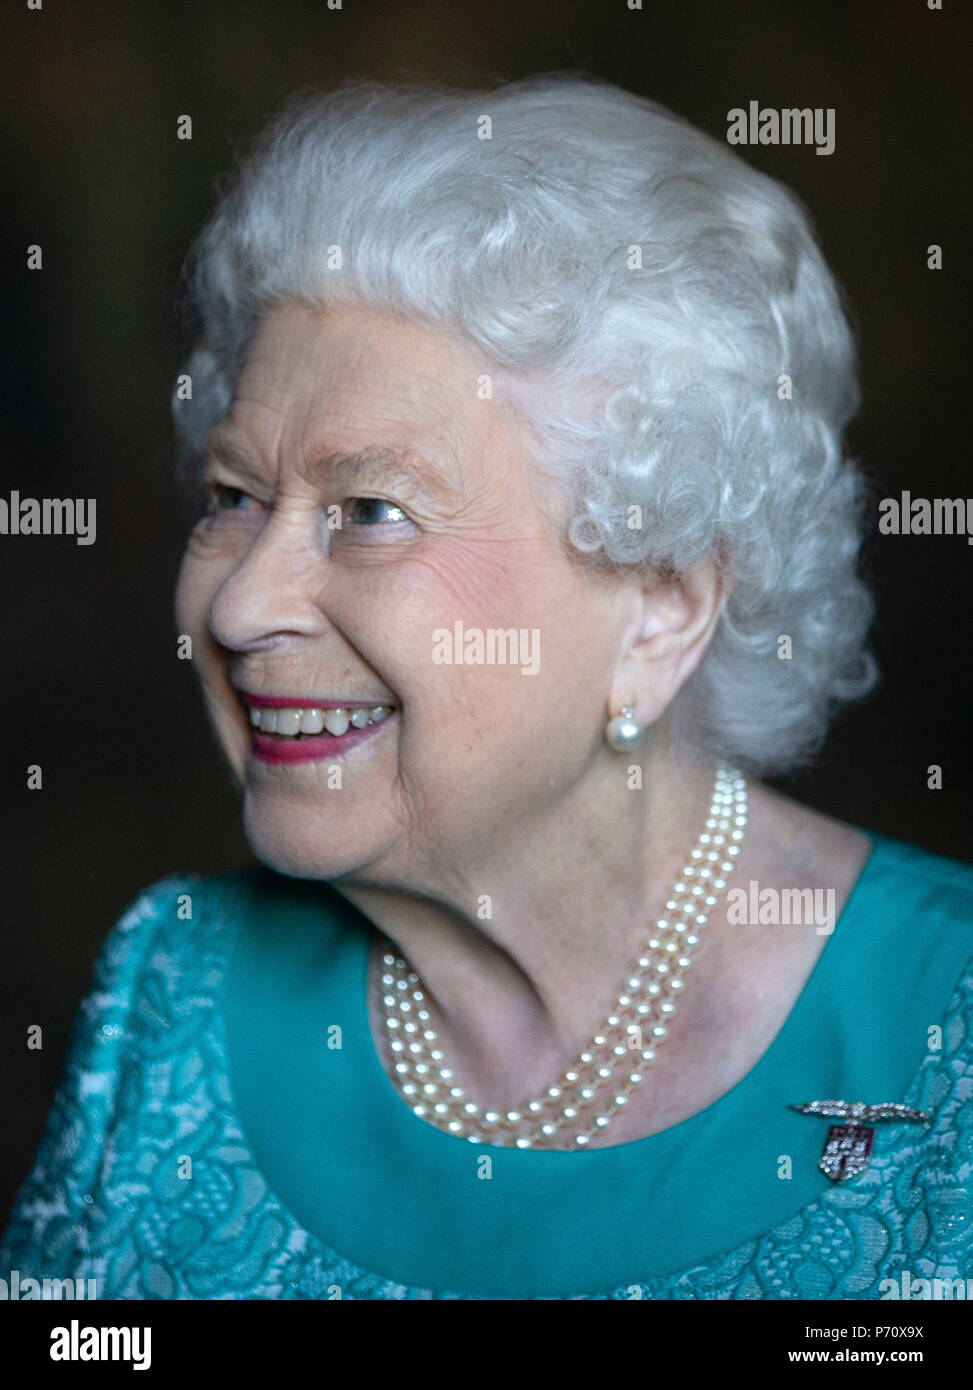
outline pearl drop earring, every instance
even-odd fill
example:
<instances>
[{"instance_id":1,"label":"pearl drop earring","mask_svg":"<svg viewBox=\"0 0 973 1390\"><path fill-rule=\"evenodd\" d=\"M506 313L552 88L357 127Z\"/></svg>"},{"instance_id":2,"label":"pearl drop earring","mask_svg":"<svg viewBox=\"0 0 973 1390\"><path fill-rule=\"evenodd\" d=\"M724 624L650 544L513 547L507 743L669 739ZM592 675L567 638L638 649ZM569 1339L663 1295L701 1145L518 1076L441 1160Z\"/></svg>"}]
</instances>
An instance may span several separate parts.
<instances>
[{"instance_id":1,"label":"pearl drop earring","mask_svg":"<svg viewBox=\"0 0 973 1390\"><path fill-rule=\"evenodd\" d=\"M642 743L645 735L645 726L635 718L633 708L626 706L621 709L621 714L611 719L606 726L605 734L608 744L617 751L622 752L630 751Z\"/></svg>"}]
</instances>

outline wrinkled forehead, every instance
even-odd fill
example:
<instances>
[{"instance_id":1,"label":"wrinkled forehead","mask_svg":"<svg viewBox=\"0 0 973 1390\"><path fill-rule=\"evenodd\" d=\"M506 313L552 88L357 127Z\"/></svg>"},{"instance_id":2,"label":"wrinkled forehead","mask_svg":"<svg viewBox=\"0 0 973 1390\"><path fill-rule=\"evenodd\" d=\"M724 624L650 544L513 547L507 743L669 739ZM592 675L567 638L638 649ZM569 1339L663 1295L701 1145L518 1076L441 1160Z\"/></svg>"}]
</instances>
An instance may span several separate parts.
<instances>
[{"instance_id":1,"label":"wrinkled forehead","mask_svg":"<svg viewBox=\"0 0 973 1390\"><path fill-rule=\"evenodd\" d=\"M499 484L517 494L516 477L528 468L532 450L521 414L495 387L488 361L456 338L374 308L344 305L324 310L288 304L269 311L259 325L243 361L228 413L208 437L204 455L267 474L299 469L303 474L347 479L386 471L447 499L457 501Z\"/></svg>"}]
</instances>

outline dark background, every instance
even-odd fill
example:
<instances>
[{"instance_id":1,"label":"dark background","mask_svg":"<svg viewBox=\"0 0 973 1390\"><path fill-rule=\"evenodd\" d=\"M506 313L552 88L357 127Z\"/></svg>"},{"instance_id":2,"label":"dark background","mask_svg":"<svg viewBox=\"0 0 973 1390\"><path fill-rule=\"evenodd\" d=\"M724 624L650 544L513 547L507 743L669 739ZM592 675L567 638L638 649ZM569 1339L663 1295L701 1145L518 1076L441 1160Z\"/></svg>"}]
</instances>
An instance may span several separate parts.
<instances>
[{"instance_id":1,"label":"dark background","mask_svg":"<svg viewBox=\"0 0 973 1390\"><path fill-rule=\"evenodd\" d=\"M45 3L40 13L12 4L2 19L3 328L8 357L0 432L4 495L97 497L97 540L0 536L0 580L5 598L3 785L7 816L0 1007L0 1226L37 1146L73 1017L98 947L123 907L146 885L174 869L211 873L252 860L240 830L236 799L203 719L190 662L178 662L170 600L185 526L170 474L169 394L182 351L173 299L181 260L240 141L252 135L295 87L357 75L479 83L560 68L584 69L656 99L722 139L729 108L748 105L836 108L836 153L822 158L810 147L743 147L742 157L791 186L809 206L833 270L849 294L862 350L864 404L849 441L880 496L970 496L968 314L969 172L966 110L972 10L949 0L940 14L920 0L676 0L631 12L622 0L569 5L547 0L345 0L342 11L300 1ZM878 537L875 512L867 562L880 604L874 641L885 679L879 696L842 719L816 767L783 785L786 792L843 820L970 860L969 609L972 552L964 537ZM43 765L43 791L26 791L26 766ZM25 1050L26 1027L43 1025L43 1051ZM43 245L43 271L26 270L26 246ZM928 244L944 246L944 270L926 269ZM926 766L943 765L943 790L927 790ZM193 140L176 139L177 117L192 116Z\"/></svg>"}]
</instances>

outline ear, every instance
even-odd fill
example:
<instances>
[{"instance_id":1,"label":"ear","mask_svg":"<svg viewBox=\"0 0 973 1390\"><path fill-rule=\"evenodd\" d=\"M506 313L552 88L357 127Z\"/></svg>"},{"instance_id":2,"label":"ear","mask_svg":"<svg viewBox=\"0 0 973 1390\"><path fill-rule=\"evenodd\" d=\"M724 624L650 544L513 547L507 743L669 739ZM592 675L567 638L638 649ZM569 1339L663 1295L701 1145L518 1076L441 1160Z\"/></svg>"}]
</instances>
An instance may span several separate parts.
<instances>
[{"instance_id":1,"label":"ear","mask_svg":"<svg viewBox=\"0 0 973 1390\"><path fill-rule=\"evenodd\" d=\"M637 719L647 725L657 721L699 664L711 640L726 601L727 591L723 571L716 558L708 557L678 577L648 577L636 598L636 612L625 636L624 650L611 688L609 714L616 715L623 706L631 706Z\"/></svg>"}]
</instances>

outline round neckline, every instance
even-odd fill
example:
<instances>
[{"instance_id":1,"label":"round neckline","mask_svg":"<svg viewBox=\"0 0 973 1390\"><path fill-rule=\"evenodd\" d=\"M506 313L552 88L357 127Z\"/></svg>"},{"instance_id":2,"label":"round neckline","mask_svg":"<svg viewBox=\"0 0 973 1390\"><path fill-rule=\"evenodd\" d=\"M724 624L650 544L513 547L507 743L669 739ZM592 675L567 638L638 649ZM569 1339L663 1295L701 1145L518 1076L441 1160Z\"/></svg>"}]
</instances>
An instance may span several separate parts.
<instances>
[{"instance_id":1,"label":"round neckline","mask_svg":"<svg viewBox=\"0 0 973 1390\"><path fill-rule=\"evenodd\" d=\"M708 1105L677 1123L639 1138L589 1149L534 1149L492 1145L485 1139L474 1145L469 1139L453 1135L416 1115L389 1078L378 1052L369 1017L369 964L376 926L346 899L340 900L368 926L360 944L362 955L356 963L354 1027L368 1074L366 1080L377 1103L388 1116L388 1122L413 1133L418 1143L454 1151L483 1149L495 1161L507 1162L508 1156L526 1168L569 1162L629 1163L635 1157L691 1138L695 1131L745 1099L758 1084L787 1045L825 985L827 976L840 968L846 938L876 868L879 852L885 837L867 830L862 830L872 847L847 897L833 929L818 956L786 1018L760 1057L737 1082ZM842 951L835 951L836 939L841 941Z\"/></svg>"},{"instance_id":2,"label":"round neckline","mask_svg":"<svg viewBox=\"0 0 973 1390\"><path fill-rule=\"evenodd\" d=\"M835 925L816 963L777 1035L745 1077L702 1111L650 1136L593 1150L524 1150L473 1145L416 1117L383 1068L368 1021L367 964L376 926L331 886L302 884L263 873L243 873L234 910L220 914L230 932L217 1016L230 1109L254 1166L283 1212L316 1243L398 1290L397 1295L500 1298L579 1297L654 1281L736 1252L831 1196L833 1186L818 1167L824 1133L820 1122L794 1112L793 1104L828 1095L903 1099L930 1060L916 1062L900 1021L888 1047L860 1049L861 1036L881 1037L891 1021L888 1001L914 966L912 1025L939 1014L966 936L928 961L928 937L912 928L915 912L937 915L941 876L913 876L907 846L857 826L873 845ZM287 1035L292 1051L286 1064L271 1041ZM792 1160L791 1181L779 1182L781 1154ZM864 974L878 983L863 996L855 984ZM876 1139L880 1150L895 1138L894 1127ZM889 953L889 931L902 949Z\"/></svg>"}]
</instances>

